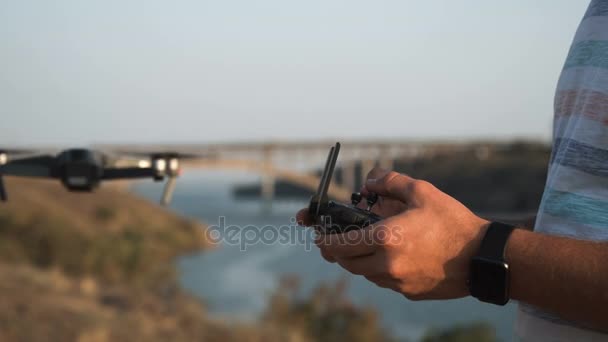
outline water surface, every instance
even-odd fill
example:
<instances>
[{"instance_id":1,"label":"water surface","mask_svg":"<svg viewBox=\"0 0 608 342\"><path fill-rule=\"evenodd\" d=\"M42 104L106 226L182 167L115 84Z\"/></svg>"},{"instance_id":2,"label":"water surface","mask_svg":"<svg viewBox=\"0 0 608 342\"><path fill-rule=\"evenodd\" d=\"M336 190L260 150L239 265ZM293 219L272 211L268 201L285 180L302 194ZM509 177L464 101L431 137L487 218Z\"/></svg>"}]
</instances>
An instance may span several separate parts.
<instances>
[{"instance_id":1,"label":"water surface","mask_svg":"<svg viewBox=\"0 0 608 342\"><path fill-rule=\"evenodd\" d=\"M349 281L348 295L355 302L373 306L379 313L385 326L397 335L414 339L419 338L429 327L443 327L461 323L483 321L492 323L502 340L510 340L516 304L499 307L479 302L471 298L457 300L412 302L401 295L386 289L379 288L358 276L351 275L334 264L329 264L322 259L314 246L308 250L306 243L270 244L260 243L250 246L243 252L239 245L223 245L215 250L184 257L178 261L182 286L203 299L213 313L245 319L252 319L264 309L268 296L276 287L279 276L287 274L298 275L305 293L321 282L331 282L346 276ZM293 221L293 216L299 208L306 206L306 201L274 201L270 210L258 201L238 201L232 198L231 188L235 183L253 179L243 174L226 172L228 173L191 173L180 179L171 208L178 212L198 219L210 225L218 225L221 216L225 217L225 225L264 227L268 225L287 228ZM134 187L138 193L155 200L160 196L161 188L160 184L140 183ZM297 227L299 233L310 237L305 228Z\"/></svg>"}]
</instances>

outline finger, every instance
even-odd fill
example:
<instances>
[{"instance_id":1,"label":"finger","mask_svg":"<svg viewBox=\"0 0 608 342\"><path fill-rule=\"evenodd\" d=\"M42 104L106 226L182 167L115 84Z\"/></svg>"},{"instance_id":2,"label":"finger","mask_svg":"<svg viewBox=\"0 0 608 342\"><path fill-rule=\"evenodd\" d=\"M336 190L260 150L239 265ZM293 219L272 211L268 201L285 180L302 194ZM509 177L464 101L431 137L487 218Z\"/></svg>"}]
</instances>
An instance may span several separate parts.
<instances>
[{"instance_id":1,"label":"finger","mask_svg":"<svg viewBox=\"0 0 608 342\"><path fill-rule=\"evenodd\" d=\"M336 263L336 259L332 256L322 249L321 250L321 256L327 261L331 263Z\"/></svg>"},{"instance_id":2,"label":"finger","mask_svg":"<svg viewBox=\"0 0 608 342\"><path fill-rule=\"evenodd\" d=\"M382 215L382 210L385 200L386 199L379 195L376 204L371 208L371 212L377 215ZM358 203L356 207L360 209L366 210L369 206L365 197L364 195L364 200Z\"/></svg>"},{"instance_id":3,"label":"finger","mask_svg":"<svg viewBox=\"0 0 608 342\"><path fill-rule=\"evenodd\" d=\"M353 230L340 234L323 234L318 237L315 242L319 247L330 255L336 258L341 257L353 257L369 255L376 251L377 245L374 241L374 235L371 226L361 229Z\"/></svg>"},{"instance_id":4,"label":"finger","mask_svg":"<svg viewBox=\"0 0 608 342\"><path fill-rule=\"evenodd\" d=\"M363 198L362 199L356 206L358 208L362 209L366 209L367 207L367 203L365 199L366 195L365 184L363 184L359 191Z\"/></svg>"},{"instance_id":5,"label":"finger","mask_svg":"<svg viewBox=\"0 0 608 342\"><path fill-rule=\"evenodd\" d=\"M379 167L375 167L367 174L366 178L366 182L369 179L378 179L383 177L387 175L390 171ZM364 183L361 189L361 194L366 198L370 191L367 188Z\"/></svg>"},{"instance_id":6,"label":"finger","mask_svg":"<svg viewBox=\"0 0 608 342\"><path fill-rule=\"evenodd\" d=\"M383 268L384 259L379 253L375 253L367 256L356 257L352 258L336 258L337 263L342 267L351 273L356 275L371 276L378 276L384 273Z\"/></svg>"},{"instance_id":7,"label":"finger","mask_svg":"<svg viewBox=\"0 0 608 342\"><path fill-rule=\"evenodd\" d=\"M366 179L376 179L381 178L385 176L390 173L390 170L387 170L376 166L367 174Z\"/></svg>"},{"instance_id":8,"label":"finger","mask_svg":"<svg viewBox=\"0 0 608 342\"><path fill-rule=\"evenodd\" d=\"M408 176L395 172L391 172L381 178L375 179L368 179L366 183L366 187L368 191L378 194L380 196L384 196L397 199L407 203L417 200L419 195L416 191L416 184L420 182Z\"/></svg>"},{"instance_id":9,"label":"finger","mask_svg":"<svg viewBox=\"0 0 608 342\"><path fill-rule=\"evenodd\" d=\"M361 209L367 209L368 207L367 198L370 193L370 191L366 189L365 183L361 188L359 192L360 192L363 198L363 200L358 203L356 207L360 208ZM380 204L382 201L382 197L379 196L377 202L377 204ZM373 206L376 207L377 207L377 205Z\"/></svg>"},{"instance_id":10,"label":"finger","mask_svg":"<svg viewBox=\"0 0 608 342\"><path fill-rule=\"evenodd\" d=\"M373 275L371 276L365 276L366 279L371 282L380 287L385 288L393 289L397 289L399 285L398 282L391 278L386 276L380 275Z\"/></svg>"},{"instance_id":11,"label":"finger","mask_svg":"<svg viewBox=\"0 0 608 342\"><path fill-rule=\"evenodd\" d=\"M299 211L296 215L296 219L298 224L304 226L310 226L314 225L314 220L310 217L309 213L308 208L304 208Z\"/></svg>"}]
</instances>

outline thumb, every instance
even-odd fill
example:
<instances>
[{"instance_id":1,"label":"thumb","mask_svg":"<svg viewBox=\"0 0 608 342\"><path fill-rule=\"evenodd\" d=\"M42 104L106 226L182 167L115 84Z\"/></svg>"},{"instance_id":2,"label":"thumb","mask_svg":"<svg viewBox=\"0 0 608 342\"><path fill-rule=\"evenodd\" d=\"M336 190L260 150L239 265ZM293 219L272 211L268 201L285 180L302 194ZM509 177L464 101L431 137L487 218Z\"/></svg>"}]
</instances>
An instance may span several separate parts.
<instances>
[{"instance_id":1,"label":"thumb","mask_svg":"<svg viewBox=\"0 0 608 342\"><path fill-rule=\"evenodd\" d=\"M415 198L414 188L417 181L409 176L395 172L391 172L378 179L371 178L367 180L365 186L368 191L386 197L397 199L403 202L412 202Z\"/></svg>"}]
</instances>

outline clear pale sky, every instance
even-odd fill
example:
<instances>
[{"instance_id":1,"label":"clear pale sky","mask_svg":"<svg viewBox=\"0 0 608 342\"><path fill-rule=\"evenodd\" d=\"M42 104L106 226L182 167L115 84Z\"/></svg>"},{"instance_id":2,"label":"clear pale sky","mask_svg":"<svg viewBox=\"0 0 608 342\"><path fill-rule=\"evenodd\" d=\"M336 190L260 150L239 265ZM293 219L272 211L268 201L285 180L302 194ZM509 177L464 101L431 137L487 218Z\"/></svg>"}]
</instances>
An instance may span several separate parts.
<instances>
[{"instance_id":1,"label":"clear pale sky","mask_svg":"<svg viewBox=\"0 0 608 342\"><path fill-rule=\"evenodd\" d=\"M589 2L585 0L444 0L440 1L274 0L159 1L1 0L0 5L0 145L82 145L95 142L180 142L351 137L420 139L429 138L550 138L554 88L573 36Z\"/></svg>"}]
</instances>

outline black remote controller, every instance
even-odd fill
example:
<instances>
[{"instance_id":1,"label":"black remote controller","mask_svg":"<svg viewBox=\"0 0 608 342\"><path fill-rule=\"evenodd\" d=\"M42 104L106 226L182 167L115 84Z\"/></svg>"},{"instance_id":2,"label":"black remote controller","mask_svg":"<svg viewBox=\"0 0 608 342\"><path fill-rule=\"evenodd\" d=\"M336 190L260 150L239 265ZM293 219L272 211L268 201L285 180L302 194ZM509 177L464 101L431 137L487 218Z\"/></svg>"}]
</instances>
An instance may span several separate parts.
<instances>
[{"instance_id":1,"label":"black remote controller","mask_svg":"<svg viewBox=\"0 0 608 342\"><path fill-rule=\"evenodd\" d=\"M366 198L368 206L366 210L356 207L356 206L362 199L361 193L353 193L351 196L352 205L345 204L329 200L327 195L340 149L339 141L335 146L331 148L328 157L317 192L311 199L309 207L309 214L314 220L317 225L327 234L332 234L343 233L351 230L360 229L383 219L381 217L371 212L371 208L376 202L379 197L375 194L371 194Z\"/></svg>"}]
</instances>

